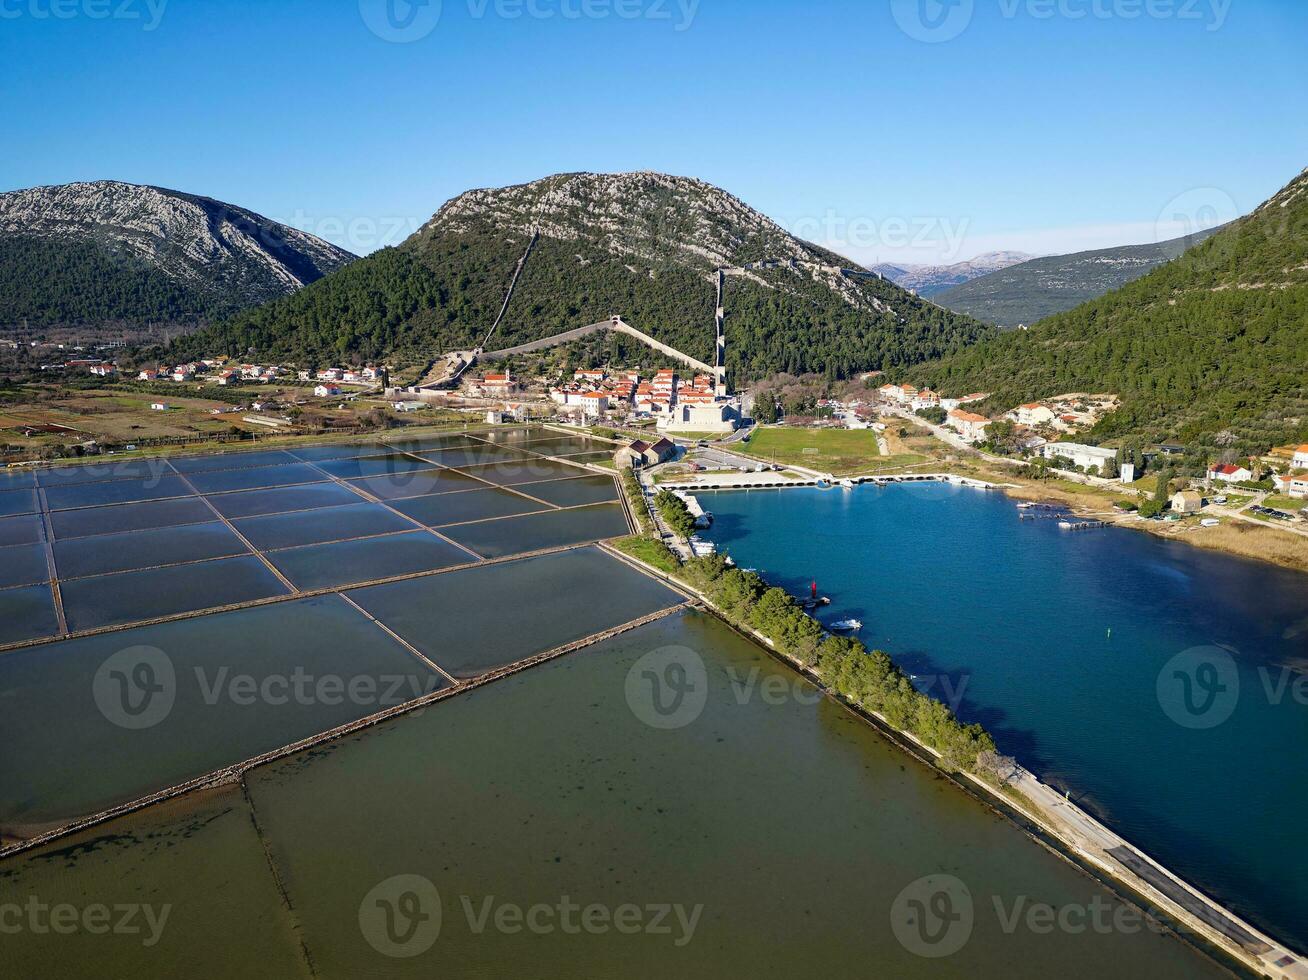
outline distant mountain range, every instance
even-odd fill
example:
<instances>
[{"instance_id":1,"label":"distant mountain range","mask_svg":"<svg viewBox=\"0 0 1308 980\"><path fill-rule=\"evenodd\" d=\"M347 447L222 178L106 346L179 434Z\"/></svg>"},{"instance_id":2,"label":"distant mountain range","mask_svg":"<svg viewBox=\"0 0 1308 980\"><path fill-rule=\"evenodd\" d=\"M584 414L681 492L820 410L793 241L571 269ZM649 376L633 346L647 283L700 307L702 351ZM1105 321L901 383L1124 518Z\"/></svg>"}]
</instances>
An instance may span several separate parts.
<instances>
[{"instance_id":1,"label":"distant mountain range","mask_svg":"<svg viewBox=\"0 0 1308 980\"><path fill-rule=\"evenodd\" d=\"M1028 325L1052 314L1066 311L1137 279L1203 241L1218 229L1214 229L1160 243L1109 248L1064 255L1033 258L936 291L931 297L940 305L1004 327Z\"/></svg>"},{"instance_id":2,"label":"distant mountain range","mask_svg":"<svg viewBox=\"0 0 1308 980\"><path fill-rule=\"evenodd\" d=\"M107 180L25 189L0 194L0 330L25 326L32 331L56 327L137 329L162 325L195 326L292 292L351 262L353 255L318 238L270 220L251 211L208 198L159 188Z\"/></svg>"},{"instance_id":3,"label":"distant mountain range","mask_svg":"<svg viewBox=\"0 0 1308 980\"><path fill-rule=\"evenodd\" d=\"M420 231L401 244L359 260L295 294L242 313L182 343L184 352L217 351L299 361L382 357L400 366L424 363L439 352L476 347L497 317L515 268L534 233L540 233L498 331L488 344L493 349L543 338L620 314L632 325L700 360L712 359L717 267L741 269L726 281L727 366L738 383L782 372L824 372L839 379L866 370L906 365L959 350L991 329L914 296L894 284L856 269L842 257L801 240L724 190L691 178L645 172L618 174L566 173L517 186L469 191L447 202ZM769 258L780 262L776 268L742 268Z\"/></svg>"},{"instance_id":4,"label":"distant mountain range","mask_svg":"<svg viewBox=\"0 0 1308 980\"><path fill-rule=\"evenodd\" d=\"M879 264L869 268L906 289L912 290L924 298L933 297L945 290L1029 260L1034 257L1026 253L1013 251L997 251L983 254L967 261L947 265Z\"/></svg>"},{"instance_id":5,"label":"distant mountain range","mask_svg":"<svg viewBox=\"0 0 1308 980\"><path fill-rule=\"evenodd\" d=\"M1175 440L1216 453L1231 447L1242 452L1264 451L1278 444L1308 441L1308 169L1251 214L1225 226L1177 258L1103 296L1035 323L1029 330L999 334L957 354L902 374L907 378L951 394L980 390L994 393L989 407L1000 409L1065 392L1111 392L1121 395L1121 408L1102 419L1089 436L1093 439Z\"/></svg>"}]
</instances>

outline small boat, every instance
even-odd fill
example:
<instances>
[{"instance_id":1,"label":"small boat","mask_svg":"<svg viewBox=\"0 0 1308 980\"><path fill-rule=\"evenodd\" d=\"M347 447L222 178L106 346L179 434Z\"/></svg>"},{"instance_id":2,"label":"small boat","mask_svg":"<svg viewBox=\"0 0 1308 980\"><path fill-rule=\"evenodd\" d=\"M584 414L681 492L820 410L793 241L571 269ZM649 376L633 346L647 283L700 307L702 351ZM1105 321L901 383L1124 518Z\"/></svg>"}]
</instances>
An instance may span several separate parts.
<instances>
[{"instance_id":1,"label":"small boat","mask_svg":"<svg viewBox=\"0 0 1308 980\"><path fill-rule=\"evenodd\" d=\"M1030 502L1023 502L1016 505L1018 510L1027 510L1035 508L1037 504Z\"/></svg>"},{"instance_id":2,"label":"small boat","mask_svg":"<svg viewBox=\"0 0 1308 980\"><path fill-rule=\"evenodd\" d=\"M1221 522L1217 519L1213 518L1207 518L1200 521L1202 527L1214 527L1219 526Z\"/></svg>"},{"instance_id":3,"label":"small boat","mask_svg":"<svg viewBox=\"0 0 1308 980\"><path fill-rule=\"evenodd\" d=\"M816 487L821 490L828 490L832 488L830 483L825 480L818 480L816 483Z\"/></svg>"},{"instance_id":4,"label":"small boat","mask_svg":"<svg viewBox=\"0 0 1308 980\"><path fill-rule=\"evenodd\" d=\"M855 485L852 480L848 479L843 479L839 482L839 486L845 489L853 489Z\"/></svg>"},{"instance_id":5,"label":"small boat","mask_svg":"<svg viewBox=\"0 0 1308 980\"><path fill-rule=\"evenodd\" d=\"M849 618L832 623L830 628L834 631L845 632L856 632L861 629L862 625L860 620L853 618Z\"/></svg>"}]
</instances>

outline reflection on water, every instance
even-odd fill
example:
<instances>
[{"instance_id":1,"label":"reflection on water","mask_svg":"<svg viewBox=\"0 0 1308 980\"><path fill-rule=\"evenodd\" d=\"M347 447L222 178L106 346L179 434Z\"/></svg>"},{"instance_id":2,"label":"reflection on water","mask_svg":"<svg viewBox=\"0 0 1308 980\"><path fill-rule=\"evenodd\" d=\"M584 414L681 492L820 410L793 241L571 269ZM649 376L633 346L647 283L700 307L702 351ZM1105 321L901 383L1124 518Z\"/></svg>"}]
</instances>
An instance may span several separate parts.
<instances>
[{"instance_id":1,"label":"reflection on water","mask_svg":"<svg viewBox=\"0 0 1308 980\"><path fill-rule=\"evenodd\" d=\"M863 642L886 650L915 674L952 683L962 693L960 714L991 727L1001 745L1091 807L1133 843L1234 910L1303 949L1308 947L1308 854L1301 845L1308 786L1301 776L1308 703L1291 695L1300 674L1286 671L1308 658L1308 634L1296 630L1308 608L1308 576L1123 529L1068 533L1049 520L1022 522L1012 501L1000 495L941 485L913 485L826 492L805 489L704 495L701 502L718 517L710 536L744 566L755 566L794 590L814 579L834 603L822 614L836 620L853 611L864 622ZM1177 722L1184 693L1172 659L1190 650L1215 647L1234 650L1231 712L1203 728Z\"/></svg>"}]
</instances>

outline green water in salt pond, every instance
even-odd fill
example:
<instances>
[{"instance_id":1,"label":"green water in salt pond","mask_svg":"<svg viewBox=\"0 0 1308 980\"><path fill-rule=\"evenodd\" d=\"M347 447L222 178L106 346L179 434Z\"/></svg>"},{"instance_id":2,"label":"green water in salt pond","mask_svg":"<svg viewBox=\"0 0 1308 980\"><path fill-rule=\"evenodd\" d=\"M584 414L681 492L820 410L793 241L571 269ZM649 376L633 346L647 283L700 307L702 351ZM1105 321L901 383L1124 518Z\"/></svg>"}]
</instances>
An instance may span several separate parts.
<instances>
[{"instance_id":1,"label":"green water in salt pond","mask_svg":"<svg viewBox=\"0 0 1308 980\"><path fill-rule=\"evenodd\" d=\"M1140 932L1005 930L995 909L1023 901L1060 909L1114 901L1106 891L930 771L893 748L862 722L797 683L793 674L711 618L685 612L317 750L253 771L246 780L258 828L234 790L147 811L0 865L0 901L37 894L79 905L137 901L174 908L158 945L148 949L131 935L58 941L26 931L6 938L6 958L28 976L303 976L310 961L317 977L895 977L1216 977L1224 974L1172 937ZM958 951L943 960L917 957L897 941L891 911L905 886L928 874L950 874L968 886L973 923ZM644 723L627 701L628 675L646 653L671 646L697 651L706 666L706 704L684 728L660 729ZM637 907L643 923L649 906L680 906L693 929L668 916L669 933L551 928L539 933L475 927L482 908L558 906L565 898L578 906ZM432 883L392 926L401 938L410 913L441 915L438 937L419 932L410 959L386 956L378 902L401 897L382 883L403 874ZM286 896L279 898L264 847Z\"/></svg>"},{"instance_id":2,"label":"green water in salt pond","mask_svg":"<svg viewBox=\"0 0 1308 980\"><path fill-rule=\"evenodd\" d=\"M325 596L71 640L0 654L0 836L28 836L20 830L60 824L126 802L307 737L439 688L444 683L417 659L338 596Z\"/></svg>"},{"instance_id":3,"label":"green water in salt pond","mask_svg":"<svg viewBox=\"0 0 1308 980\"><path fill-rule=\"evenodd\" d=\"M486 558L495 558L537 550L626 535L629 531L625 517L617 503L596 505L575 510L545 512L481 523L467 524L446 528L441 532Z\"/></svg>"}]
</instances>

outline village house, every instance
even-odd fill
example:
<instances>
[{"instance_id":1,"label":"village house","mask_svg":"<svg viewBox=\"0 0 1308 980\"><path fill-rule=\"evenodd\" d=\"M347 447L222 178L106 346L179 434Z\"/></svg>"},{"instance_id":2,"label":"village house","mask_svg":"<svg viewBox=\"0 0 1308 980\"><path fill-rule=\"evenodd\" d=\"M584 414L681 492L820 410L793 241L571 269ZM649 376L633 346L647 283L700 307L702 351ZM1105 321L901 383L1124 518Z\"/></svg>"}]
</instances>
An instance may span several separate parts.
<instances>
[{"instance_id":1,"label":"village house","mask_svg":"<svg viewBox=\"0 0 1308 980\"><path fill-rule=\"evenodd\" d=\"M666 438L661 438L653 442L637 440L617 453L618 466L652 466L669 460L675 457L676 447L672 441Z\"/></svg>"},{"instance_id":2,"label":"village house","mask_svg":"<svg viewBox=\"0 0 1308 980\"><path fill-rule=\"evenodd\" d=\"M591 416L601 416L608 410L609 399L606 393L594 391L581 393L578 403L585 414Z\"/></svg>"},{"instance_id":3,"label":"village house","mask_svg":"<svg viewBox=\"0 0 1308 980\"><path fill-rule=\"evenodd\" d=\"M951 428L958 432L965 441L973 443L984 441L986 434L986 430L991 421L983 416L956 408L948 413L946 423Z\"/></svg>"},{"instance_id":4,"label":"village house","mask_svg":"<svg viewBox=\"0 0 1308 980\"><path fill-rule=\"evenodd\" d=\"M1013 414L1015 420L1020 424L1033 427L1050 424L1057 418L1055 411L1040 403L1027 403L1019 406Z\"/></svg>"},{"instance_id":5,"label":"village house","mask_svg":"<svg viewBox=\"0 0 1308 980\"><path fill-rule=\"evenodd\" d=\"M911 402L911 407L914 411L918 411L939 406L941 402L940 396L935 392L929 389L922 389L916 393Z\"/></svg>"},{"instance_id":6,"label":"village house","mask_svg":"<svg viewBox=\"0 0 1308 980\"><path fill-rule=\"evenodd\" d=\"M1308 499L1308 472L1282 475L1276 476L1273 482L1277 492L1294 499Z\"/></svg>"},{"instance_id":7,"label":"village house","mask_svg":"<svg viewBox=\"0 0 1308 980\"><path fill-rule=\"evenodd\" d=\"M1292 460L1292 464L1295 469L1308 469L1308 443L1297 447Z\"/></svg>"},{"instance_id":8,"label":"village house","mask_svg":"<svg viewBox=\"0 0 1308 980\"><path fill-rule=\"evenodd\" d=\"M1196 491L1188 490L1176 493L1171 500L1171 507L1174 513L1188 515L1199 513L1202 509L1204 501L1202 494Z\"/></svg>"},{"instance_id":9,"label":"village house","mask_svg":"<svg viewBox=\"0 0 1308 980\"><path fill-rule=\"evenodd\" d=\"M321 398L337 396L341 394L341 390L336 384L330 384L324 383L317 385L314 389L314 395Z\"/></svg>"},{"instance_id":10,"label":"village house","mask_svg":"<svg viewBox=\"0 0 1308 980\"><path fill-rule=\"evenodd\" d=\"M1089 471L1097 470L1101 475L1105 475L1109 462L1117 459L1118 453L1117 449L1109 449L1066 442L1046 443L1042 450L1044 458L1054 460L1061 458L1069 460L1073 465Z\"/></svg>"},{"instance_id":11,"label":"village house","mask_svg":"<svg viewBox=\"0 0 1308 980\"><path fill-rule=\"evenodd\" d=\"M1229 464L1213 464L1209 470L1209 474L1212 479L1229 483L1239 483L1251 481L1253 477L1252 472L1246 467Z\"/></svg>"}]
</instances>

